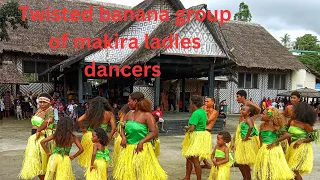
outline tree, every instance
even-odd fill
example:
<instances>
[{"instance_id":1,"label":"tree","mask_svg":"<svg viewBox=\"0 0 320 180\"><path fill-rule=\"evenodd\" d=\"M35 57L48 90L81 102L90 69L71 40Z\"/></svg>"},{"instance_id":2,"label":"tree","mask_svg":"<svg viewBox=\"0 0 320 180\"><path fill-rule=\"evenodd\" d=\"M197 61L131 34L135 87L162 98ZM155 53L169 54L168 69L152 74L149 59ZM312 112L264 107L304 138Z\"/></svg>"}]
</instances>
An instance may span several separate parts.
<instances>
[{"instance_id":1,"label":"tree","mask_svg":"<svg viewBox=\"0 0 320 180\"><path fill-rule=\"evenodd\" d=\"M290 35L288 35L287 33L283 36L285 37L281 37L281 41L286 48L287 46L287 45L290 41Z\"/></svg>"},{"instance_id":2,"label":"tree","mask_svg":"<svg viewBox=\"0 0 320 180\"><path fill-rule=\"evenodd\" d=\"M318 41L317 37L312 35L313 34L304 34L306 35L297 38L296 41L295 49L302 50L316 51L320 51L320 48L318 44L317 46L317 41Z\"/></svg>"},{"instance_id":3,"label":"tree","mask_svg":"<svg viewBox=\"0 0 320 180\"><path fill-rule=\"evenodd\" d=\"M317 71L320 72L320 55L317 54L319 53L307 53L305 54L300 55L302 56L297 56L300 61L304 64L309 66L313 68Z\"/></svg>"},{"instance_id":4,"label":"tree","mask_svg":"<svg viewBox=\"0 0 320 180\"><path fill-rule=\"evenodd\" d=\"M19 5L17 2L13 1L10 1L5 4L1 6L0 11L0 41L7 40L5 41L9 41L10 39L8 33L8 29L10 24L12 29L16 29L19 27L16 25L19 25L25 28L28 28L28 22L26 21L22 21L22 14L21 10L18 9Z\"/></svg>"},{"instance_id":5,"label":"tree","mask_svg":"<svg viewBox=\"0 0 320 180\"><path fill-rule=\"evenodd\" d=\"M250 14L249 6L243 2L241 2L239 6L239 12L237 12L234 16L234 20L241 21L250 22L252 17L251 12Z\"/></svg>"}]
</instances>

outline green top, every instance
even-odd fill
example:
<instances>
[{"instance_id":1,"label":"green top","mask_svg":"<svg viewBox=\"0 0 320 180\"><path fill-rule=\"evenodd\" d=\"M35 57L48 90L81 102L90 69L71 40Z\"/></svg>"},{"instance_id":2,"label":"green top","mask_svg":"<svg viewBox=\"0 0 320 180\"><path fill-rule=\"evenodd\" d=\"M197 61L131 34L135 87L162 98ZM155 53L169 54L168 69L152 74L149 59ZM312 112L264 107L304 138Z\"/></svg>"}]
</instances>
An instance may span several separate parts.
<instances>
[{"instance_id":1,"label":"green top","mask_svg":"<svg viewBox=\"0 0 320 180\"><path fill-rule=\"evenodd\" d=\"M108 125L109 124L100 124L100 126L98 126L106 131L108 126ZM90 127L87 128L88 131L92 131L94 129Z\"/></svg>"},{"instance_id":2,"label":"green top","mask_svg":"<svg viewBox=\"0 0 320 180\"><path fill-rule=\"evenodd\" d=\"M106 148L103 152L99 150L97 151L96 155L96 159L98 159L102 158L106 160L107 162L110 161L109 152L110 151Z\"/></svg>"},{"instance_id":3,"label":"green top","mask_svg":"<svg viewBox=\"0 0 320 180\"><path fill-rule=\"evenodd\" d=\"M225 158L225 152L221 150L217 149L215 151L215 158ZM231 153L229 153L229 162L233 162L233 159Z\"/></svg>"},{"instance_id":4,"label":"green top","mask_svg":"<svg viewBox=\"0 0 320 180\"><path fill-rule=\"evenodd\" d=\"M55 117L54 116L53 110L49 110L46 114L44 118L42 118L38 116L33 116L31 120L32 125L39 127L40 127L42 123L43 123L45 119L51 118ZM54 121L52 124L51 122L48 126L48 128L53 129L55 124Z\"/></svg>"},{"instance_id":5,"label":"green top","mask_svg":"<svg viewBox=\"0 0 320 180\"><path fill-rule=\"evenodd\" d=\"M53 151L53 155L54 154L60 153L62 156L63 158L65 154L65 153L69 154L71 150L71 145L70 147L66 147L66 148L56 146Z\"/></svg>"},{"instance_id":6,"label":"green top","mask_svg":"<svg viewBox=\"0 0 320 180\"><path fill-rule=\"evenodd\" d=\"M242 122L240 125L240 130L241 138L245 138L249 129L249 124L245 122ZM252 128L252 130L250 135L253 136L259 136L259 132L255 126Z\"/></svg>"},{"instance_id":7,"label":"green top","mask_svg":"<svg viewBox=\"0 0 320 180\"><path fill-rule=\"evenodd\" d=\"M189 120L188 124L189 126L191 125L195 125L195 130L193 131L205 131L206 129L207 117L205 110L202 108L198 108L200 109L195 110L192 114Z\"/></svg>"},{"instance_id":8,"label":"green top","mask_svg":"<svg viewBox=\"0 0 320 180\"><path fill-rule=\"evenodd\" d=\"M295 126L290 126L288 130L288 133L290 133L292 142L296 141L300 139L303 139L308 137L308 133L303 129Z\"/></svg>"},{"instance_id":9,"label":"green top","mask_svg":"<svg viewBox=\"0 0 320 180\"><path fill-rule=\"evenodd\" d=\"M41 125L44 121L44 119L38 116L33 116L31 119L32 126L33 125L38 127L42 126Z\"/></svg>"},{"instance_id":10,"label":"green top","mask_svg":"<svg viewBox=\"0 0 320 180\"><path fill-rule=\"evenodd\" d=\"M138 144L142 139L146 137L149 132L149 130L146 124L141 123L133 120L130 120L126 122L125 127L125 132L128 144Z\"/></svg>"},{"instance_id":11,"label":"green top","mask_svg":"<svg viewBox=\"0 0 320 180\"><path fill-rule=\"evenodd\" d=\"M277 133L270 130L262 130L261 133L262 142L265 144L271 144L276 140L278 139L278 135L276 134ZM277 146L279 143L278 141Z\"/></svg>"}]
</instances>

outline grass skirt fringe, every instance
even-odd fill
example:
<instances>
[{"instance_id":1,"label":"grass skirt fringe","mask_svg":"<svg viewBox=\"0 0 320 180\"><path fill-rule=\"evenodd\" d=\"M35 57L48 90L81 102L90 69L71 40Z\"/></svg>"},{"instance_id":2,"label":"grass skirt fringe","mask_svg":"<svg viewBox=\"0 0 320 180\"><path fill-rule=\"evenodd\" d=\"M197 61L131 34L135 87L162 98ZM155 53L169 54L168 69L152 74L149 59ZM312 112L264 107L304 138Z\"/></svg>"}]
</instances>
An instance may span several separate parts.
<instances>
[{"instance_id":1,"label":"grass skirt fringe","mask_svg":"<svg viewBox=\"0 0 320 180\"><path fill-rule=\"evenodd\" d=\"M209 177L208 176L208 180L229 180L230 178L230 169L233 163L231 162L227 162L229 163L222 164L218 166L218 168L213 165L212 165Z\"/></svg>"},{"instance_id":2,"label":"grass skirt fringe","mask_svg":"<svg viewBox=\"0 0 320 180\"><path fill-rule=\"evenodd\" d=\"M91 131L87 131L82 137L81 141L81 145L82 145L84 149L83 153L78 156L78 163L81 167L86 168L90 168L92 154L93 152L93 143L91 139L92 137L92 133Z\"/></svg>"},{"instance_id":3,"label":"grass skirt fringe","mask_svg":"<svg viewBox=\"0 0 320 180\"><path fill-rule=\"evenodd\" d=\"M40 143L40 141L44 139L44 135L41 135L39 139L36 142L36 134L34 134L29 137L27 145L24 154L24 158L21 171L19 175L19 178L24 179L31 179L40 175L44 175L46 171L47 164L48 158L46 153L42 147Z\"/></svg>"},{"instance_id":4,"label":"grass skirt fringe","mask_svg":"<svg viewBox=\"0 0 320 180\"><path fill-rule=\"evenodd\" d=\"M294 149L294 146L295 142L293 142L289 147L287 152L286 155L286 159L290 168L294 171L298 171L300 175L303 175L307 173L311 173L313 166L313 151L311 143L303 143L296 149Z\"/></svg>"},{"instance_id":5,"label":"grass skirt fringe","mask_svg":"<svg viewBox=\"0 0 320 180\"><path fill-rule=\"evenodd\" d=\"M119 133L116 138L114 140L114 144L112 156L111 161L112 161L111 166L114 167L117 162L117 161L121 147L121 144L120 146L122 139L120 135Z\"/></svg>"},{"instance_id":6,"label":"grass skirt fringe","mask_svg":"<svg viewBox=\"0 0 320 180\"><path fill-rule=\"evenodd\" d=\"M235 140L237 141L236 145L235 156L235 160L237 164L241 164L250 165L250 166L254 165L257 153L258 153L259 148L259 144L258 139L260 138L256 136L252 136L248 141L242 141L241 139Z\"/></svg>"},{"instance_id":7,"label":"grass skirt fringe","mask_svg":"<svg viewBox=\"0 0 320 180\"><path fill-rule=\"evenodd\" d=\"M289 147L289 144L287 139L284 140L279 143L281 143L281 147L282 147L284 153L286 154L287 151Z\"/></svg>"},{"instance_id":8,"label":"grass skirt fringe","mask_svg":"<svg viewBox=\"0 0 320 180\"><path fill-rule=\"evenodd\" d=\"M63 158L61 154L55 154L51 155L48 162L48 166L46 171L45 180L73 180L75 179L75 175L73 174L72 165L71 161L68 155L64 155L64 157Z\"/></svg>"},{"instance_id":9,"label":"grass skirt fringe","mask_svg":"<svg viewBox=\"0 0 320 180\"><path fill-rule=\"evenodd\" d=\"M162 168L157 159L151 142L146 142L148 143L144 143L142 152L136 153L136 149L137 145L127 144L126 148L121 148L121 150L118 158L117 163L113 172L113 178L116 180L167 180L168 177L166 173Z\"/></svg>"},{"instance_id":10,"label":"grass skirt fringe","mask_svg":"<svg viewBox=\"0 0 320 180\"><path fill-rule=\"evenodd\" d=\"M161 152L160 151L160 139L156 139L154 142L154 149L156 157L160 156Z\"/></svg>"},{"instance_id":11,"label":"grass skirt fringe","mask_svg":"<svg viewBox=\"0 0 320 180\"><path fill-rule=\"evenodd\" d=\"M200 162L201 161L205 159L210 159L212 150L212 136L210 132L206 131L195 131L193 132L187 132L183 141L182 154L185 158L194 157L199 157Z\"/></svg>"},{"instance_id":12,"label":"grass skirt fringe","mask_svg":"<svg viewBox=\"0 0 320 180\"><path fill-rule=\"evenodd\" d=\"M259 149L254 166L254 179L261 180L288 180L293 179L295 175L294 174L293 172L289 167L285 158L281 145L276 146L274 147L270 150L267 149L267 144L263 144L261 148Z\"/></svg>"},{"instance_id":13,"label":"grass skirt fringe","mask_svg":"<svg viewBox=\"0 0 320 180\"><path fill-rule=\"evenodd\" d=\"M86 180L107 180L108 175L107 174L107 169L109 165L109 162L106 162L106 160L101 158L99 159L95 159L94 164L95 168L90 171L90 168L87 169L85 174Z\"/></svg>"}]
</instances>

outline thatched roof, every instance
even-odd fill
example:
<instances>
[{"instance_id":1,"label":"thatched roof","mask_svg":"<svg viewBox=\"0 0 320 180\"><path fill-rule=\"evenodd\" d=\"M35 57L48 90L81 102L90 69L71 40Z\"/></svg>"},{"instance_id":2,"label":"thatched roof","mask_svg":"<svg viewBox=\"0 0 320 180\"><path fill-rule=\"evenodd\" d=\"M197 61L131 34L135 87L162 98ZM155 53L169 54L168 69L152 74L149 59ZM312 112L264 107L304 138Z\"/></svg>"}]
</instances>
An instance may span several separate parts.
<instances>
[{"instance_id":1,"label":"thatched roof","mask_svg":"<svg viewBox=\"0 0 320 180\"><path fill-rule=\"evenodd\" d=\"M235 21L229 21L220 26L223 35L232 54L234 55L237 65L252 68L276 69L285 70L289 70L306 69L306 67L263 27L261 25L257 24Z\"/></svg>"},{"instance_id":2,"label":"thatched roof","mask_svg":"<svg viewBox=\"0 0 320 180\"><path fill-rule=\"evenodd\" d=\"M101 5L110 10L117 9L129 9L131 7L101 2L97 3L92 0L81 1L77 0L49 0L51 1L43 0L20 0L19 3L21 5L26 5L30 6L30 9L45 9L49 4L51 9L59 9L66 8L70 10L75 9L81 10L88 9L89 6L92 6L93 10L93 22L84 22L81 20L78 22L66 22L62 21L56 22L45 22L47 21L37 22L29 21L29 28L27 29L20 27L18 29L9 31L9 36L11 40L7 42L0 42L0 51L6 50L11 51L16 51L30 53L36 53L54 55L62 55L69 56L75 53L76 51L73 46L73 37L92 37L107 24L112 22L99 22L99 8ZM65 49L52 50L49 46L49 41L51 37L61 37L65 33L69 33L69 37L70 39Z\"/></svg>"},{"instance_id":3,"label":"thatched roof","mask_svg":"<svg viewBox=\"0 0 320 180\"><path fill-rule=\"evenodd\" d=\"M155 49L146 49L145 45L145 41L140 47L140 48L135 50L121 65L122 66L148 62L151 59L166 50L165 48ZM167 37L171 34L183 29L183 28L189 24L192 20L186 23L185 25L181 26L177 26L175 23L177 17L174 14L171 18L170 16L170 21L162 22L149 36L149 45L150 43L152 38L156 38L163 39ZM217 40L218 38L217 42L222 49L224 50L226 47L225 40L224 42L223 37L219 29L214 29L215 27L216 26L212 25L208 22L205 23L212 34ZM193 10L206 9L206 5L204 4L203 4L191 7L184 11ZM227 54L228 58L229 56L228 51ZM213 22L216 23L218 22ZM215 32L217 31L218 33Z\"/></svg>"},{"instance_id":4,"label":"thatched roof","mask_svg":"<svg viewBox=\"0 0 320 180\"><path fill-rule=\"evenodd\" d=\"M135 23L135 19L134 21L118 21L116 22L110 21L110 23L106 25L101 29L98 32L95 36L96 37L103 38L104 34L113 35L117 33L120 34L127 30L131 25ZM50 72L58 68L62 69L78 61L82 60L87 56L95 52L101 50L99 49L92 49L92 48L89 50L82 50L77 52L77 54L58 64L44 72L42 74ZM157 0L145 0L132 8L133 11L140 10L148 11L156 2L157 4ZM171 3L175 10L184 9L184 7L180 0L169 0L170 4Z\"/></svg>"},{"instance_id":5,"label":"thatched roof","mask_svg":"<svg viewBox=\"0 0 320 180\"><path fill-rule=\"evenodd\" d=\"M16 67L12 62L13 61L0 61L0 84L27 84L27 83L24 78L22 74L23 73L20 73Z\"/></svg>"},{"instance_id":6,"label":"thatched roof","mask_svg":"<svg viewBox=\"0 0 320 180\"><path fill-rule=\"evenodd\" d=\"M320 97L320 92L314 89L313 89L306 87L304 88L302 88L291 91L289 91L277 94L277 96L283 96L290 97L292 92L295 91L296 91L300 92L302 97L318 98Z\"/></svg>"}]
</instances>

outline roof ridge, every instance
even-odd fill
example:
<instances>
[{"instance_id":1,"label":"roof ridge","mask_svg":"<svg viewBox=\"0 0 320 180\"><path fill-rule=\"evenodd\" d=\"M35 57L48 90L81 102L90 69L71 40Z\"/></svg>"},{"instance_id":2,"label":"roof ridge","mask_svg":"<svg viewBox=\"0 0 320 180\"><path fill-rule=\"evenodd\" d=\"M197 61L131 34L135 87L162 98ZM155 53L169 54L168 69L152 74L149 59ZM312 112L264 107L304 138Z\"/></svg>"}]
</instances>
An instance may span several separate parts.
<instances>
[{"instance_id":1,"label":"roof ridge","mask_svg":"<svg viewBox=\"0 0 320 180\"><path fill-rule=\"evenodd\" d=\"M83 3L92 4L98 5L109 6L113 7L118 8L130 9L134 7L125 5L122 4L110 3L97 0L65 0L67 1Z\"/></svg>"},{"instance_id":2,"label":"roof ridge","mask_svg":"<svg viewBox=\"0 0 320 180\"><path fill-rule=\"evenodd\" d=\"M264 27L260 25L262 24L257 23L247 22L234 20L230 20L225 22L226 23L232 23L245 24L250 25Z\"/></svg>"}]
</instances>

